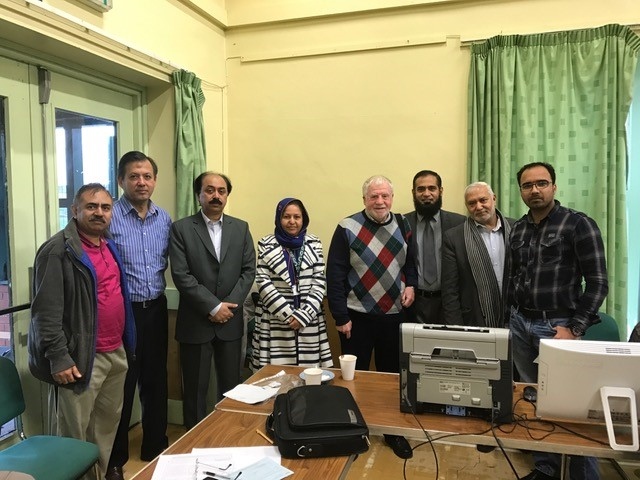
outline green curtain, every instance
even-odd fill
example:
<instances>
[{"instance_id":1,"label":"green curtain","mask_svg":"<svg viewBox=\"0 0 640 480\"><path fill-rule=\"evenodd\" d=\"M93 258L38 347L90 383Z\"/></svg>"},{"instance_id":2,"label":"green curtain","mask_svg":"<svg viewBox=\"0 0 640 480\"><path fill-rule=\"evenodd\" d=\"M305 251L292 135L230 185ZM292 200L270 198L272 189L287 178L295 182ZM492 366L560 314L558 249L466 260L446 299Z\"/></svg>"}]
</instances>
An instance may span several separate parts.
<instances>
[{"instance_id":1,"label":"green curtain","mask_svg":"<svg viewBox=\"0 0 640 480\"><path fill-rule=\"evenodd\" d=\"M195 213L200 208L193 191L193 181L198 175L206 170L206 153L202 109L205 99L201 86L201 81L191 72L181 70L173 73L173 82L175 87L176 135L176 213L178 219Z\"/></svg>"},{"instance_id":2,"label":"green curtain","mask_svg":"<svg viewBox=\"0 0 640 480\"><path fill-rule=\"evenodd\" d=\"M497 194L499 207L508 216L519 218L527 209L520 197L515 175L522 165L535 161L549 162L556 170L558 188L556 198L565 206L585 212L597 222L602 232L606 250L610 289L608 297L602 309L614 317L623 331L627 332L626 319L627 297L626 185L628 156L625 124L631 101L634 74L640 49L640 38L628 28L620 25L608 25L598 28L545 34L500 36L472 46L469 83L468 168L470 181L482 180L491 184Z\"/></svg>"}]
</instances>

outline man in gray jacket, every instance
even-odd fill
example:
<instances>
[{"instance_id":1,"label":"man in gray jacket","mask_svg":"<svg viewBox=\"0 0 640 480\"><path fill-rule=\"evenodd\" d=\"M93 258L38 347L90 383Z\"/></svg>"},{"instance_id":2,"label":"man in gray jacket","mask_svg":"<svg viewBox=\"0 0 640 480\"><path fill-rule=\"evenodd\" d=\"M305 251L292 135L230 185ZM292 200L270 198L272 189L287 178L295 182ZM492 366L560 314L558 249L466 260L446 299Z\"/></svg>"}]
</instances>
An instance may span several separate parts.
<instances>
[{"instance_id":1,"label":"man in gray jacket","mask_svg":"<svg viewBox=\"0 0 640 480\"><path fill-rule=\"evenodd\" d=\"M99 184L88 184L78 190L72 206L73 218L64 229L53 236L40 247L35 258L34 298L32 304L32 318L28 340L29 368L36 378L51 384L50 394L56 409L50 412L51 425L56 425L57 435L75 438L95 443L99 449L98 471L87 472L86 479L104 478L121 412L127 364L125 349L133 354L135 350L135 327L123 267L114 243L106 236L111 217L112 199L105 187Z\"/></svg>"},{"instance_id":2,"label":"man in gray jacket","mask_svg":"<svg viewBox=\"0 0 640 480\"><path fill-rule=\"evenodd\" d=\"M194 192L201 206L201 210L195 214L177 221L172 226L170 236L170 258L172 278L181 296L177 313L175 338L180 344L180 359L182 371L184 425L190 430L207 415L206 395L209 385L212 356L214 360L218 389L217 398L222 400L222 394L241 383L241 351L244 328L242 305L254 281L256 266L254 245L247 222L223 213L233 185L226 175L207 171L194 180Z\"/></svg>"}]
</instances>

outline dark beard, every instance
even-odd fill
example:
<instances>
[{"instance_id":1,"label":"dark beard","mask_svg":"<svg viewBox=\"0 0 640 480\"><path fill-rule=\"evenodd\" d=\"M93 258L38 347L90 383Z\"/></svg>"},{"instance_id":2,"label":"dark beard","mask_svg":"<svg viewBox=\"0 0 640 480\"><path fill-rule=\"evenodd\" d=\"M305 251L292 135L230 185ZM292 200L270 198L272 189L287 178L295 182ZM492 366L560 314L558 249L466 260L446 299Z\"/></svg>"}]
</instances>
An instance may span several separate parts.
<instances>
[{"instance_id":1,"label":"dark beard","mask_svg":"<svg viewBox=\"0 0 640 480\"><path fill-rule=\"evenodd\" d=\"M437 199L435 203L431 204L423 204L414 197L414 206L417 213L426 218L431 218L437 213L441 210L442 204L442 198L441 196Z\"/></svg>"}]
</instances>

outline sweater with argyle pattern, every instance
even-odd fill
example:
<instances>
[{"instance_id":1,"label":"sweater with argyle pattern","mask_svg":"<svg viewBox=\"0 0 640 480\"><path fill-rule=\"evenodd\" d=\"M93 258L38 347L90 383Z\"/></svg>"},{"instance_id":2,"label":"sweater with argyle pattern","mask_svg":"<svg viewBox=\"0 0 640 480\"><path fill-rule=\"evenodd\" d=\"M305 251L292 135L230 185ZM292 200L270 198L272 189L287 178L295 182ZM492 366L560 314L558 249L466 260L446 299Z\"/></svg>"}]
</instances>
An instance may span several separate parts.
<instances>
[{"instance_id":1,"label":"sweater with argyle pattern","mask_svg":"<svg viewBox=\"0 0 640 480\"><path fill-rule=\"evenodd\" d=\"M330 310L338 326L349 322L348 310L377 315L394 314L402 311L401 298L405 286L417 287L418 278L415 266L410 226L404 216L391 214L385 223L376 223L362 211L341 220L334 233L329 250L327 266L327 292Z\"/></svg>"}]
</instances>

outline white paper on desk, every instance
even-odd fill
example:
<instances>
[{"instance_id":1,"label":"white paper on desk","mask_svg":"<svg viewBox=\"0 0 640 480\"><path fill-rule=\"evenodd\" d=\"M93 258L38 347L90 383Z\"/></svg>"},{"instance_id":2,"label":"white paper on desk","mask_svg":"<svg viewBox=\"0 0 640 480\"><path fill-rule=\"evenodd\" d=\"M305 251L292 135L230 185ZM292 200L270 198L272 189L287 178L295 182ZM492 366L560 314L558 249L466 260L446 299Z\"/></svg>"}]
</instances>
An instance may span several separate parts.
<instances>
[{"instance_id":1,"label":"white paper on desk","mask_svg":"<svg viewBox=\"0 0 640 480\"><path fill-rule=\"evenodd\" d=\"M212 466L214 470L218 467L223 469L232 463L232 454L228 451L223 452L210 452L206 455L202 454L188 454L160 455L151 480L195 480L202 480L207 476L204 472L205 468L200 469L196 469L196 464Z\"/></svg>"},{"instance_id":2,"label":"white paper on desk","mask_svg":"<svg viewBox=\"0 0 640 480\"><path fill-rule=\"evenodd\" d=\"M294 473L294 472L282 466L278 463L274 462L272 458L266 457L257 462L241 470L242 473L240 478L244 480L280 480Z\"/></svg>"},{"instance_id":3,"label":"white paper on desk","mask_svg":"<svg viewBox=\"0 0 640 480\"><path fill-rule=\"evenodd\" d=\"M196 448L192 449L192 454L196 454L200 458L208 458L211 456L216 456L219 458L228 458L232 466L229 471L237 472L255 463L264 458L270 458L279 465L281 462L281 457L278 448L274 446L258 446L254 447L234 447L212 448Z\"/></svg>"},{"instance_id":4,"label":"white paper on desk","mask_svg":"<svg viewBox=\"0 0 640 480\"><path fill-rule=\"evenodd\" d=\"M253 385L240 384L231 390L223 394L224 396L244 403L253 404L264 401L276 395L279 389L280 385L273 387L261 387Z\"/></svg>"}]
</instances>

